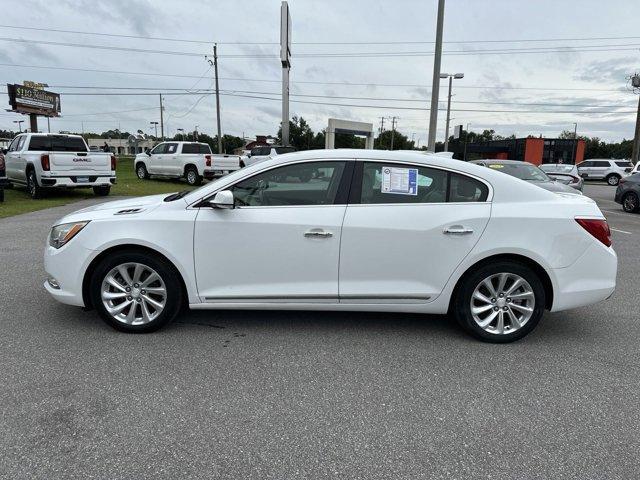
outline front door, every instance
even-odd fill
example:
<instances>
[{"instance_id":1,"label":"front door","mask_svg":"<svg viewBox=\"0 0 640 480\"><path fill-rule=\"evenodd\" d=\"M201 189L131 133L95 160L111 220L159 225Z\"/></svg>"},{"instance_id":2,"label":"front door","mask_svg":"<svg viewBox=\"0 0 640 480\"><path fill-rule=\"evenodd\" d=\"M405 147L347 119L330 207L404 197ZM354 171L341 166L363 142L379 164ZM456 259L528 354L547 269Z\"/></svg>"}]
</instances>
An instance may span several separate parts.
<instances>
[{"instance_id":1,"label":"front door","mask_svg":"<svg viewBox=\"0 0 640 480\"><path fill-rule=\"evenodd\" d=\"M148 162L147 169L150 174L156 174L154 175L162 174L162 164L165 151L166 153L167 143L161 143L155 147L151 150Z\"/></svg>"},{"instance_id":2,"label":"front door","mask_svg":"<svg viewBox=\"0 0 640 480\"><path fill-rule=\"evenodd\" d=\"M489 219L491 206L487 201L489 190L487 185L474 178L440 169L396 163L371 161L357 164L352 193L343 224L340 260L339 294L341 303L421 303L434 299L443 289L452 273L478 241Z\"/></svg>"},{"instance_id":3,"label":"front door","mask_svg":"<svg viewBox=\"0 0 640 480\"><path fill-rule=\"evenodd\" d=\"M340 161L319 161L292 164L271 169L241 181L231 187L235 201L235 209L217 209L201 207L196 219L194 241L194 256L197 285L201 299L206 302L261 302L313 303L338 301L338 271L341 231L346 205L346 195L352 162Z\"/></svg>"}]
</instances>

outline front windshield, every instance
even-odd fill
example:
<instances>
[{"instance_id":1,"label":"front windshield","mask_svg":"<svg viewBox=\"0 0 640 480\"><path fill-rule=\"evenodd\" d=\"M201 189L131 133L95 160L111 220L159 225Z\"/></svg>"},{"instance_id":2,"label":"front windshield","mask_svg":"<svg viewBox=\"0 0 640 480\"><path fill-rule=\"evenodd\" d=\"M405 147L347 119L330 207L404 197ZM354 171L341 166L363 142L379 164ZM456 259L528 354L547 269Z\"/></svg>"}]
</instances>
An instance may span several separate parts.
<instances>
[{"instance_id":1,"label":"front windshield","mask_svg":"<svg viewBox=\"0 0 640 480\"><path fill-rule=\"evenodd\" d=\"M515 177L526 181L539 182L547 182L552 181L540 168L528 163L522 162L524 163L487 163L487 167L494 169Z\"/></svg>"},{"instance_id":2,"label":"front windshield","mask_svg":"<svg viewBox=\"0 0 640 480\"><path fill-rule=\"evenodd\" d=\"M539 167L544 171L548 173L549 172L559 172L570 173L573 171L574 165L564 164L544 164Z\"/></svg>"}]
</instances>

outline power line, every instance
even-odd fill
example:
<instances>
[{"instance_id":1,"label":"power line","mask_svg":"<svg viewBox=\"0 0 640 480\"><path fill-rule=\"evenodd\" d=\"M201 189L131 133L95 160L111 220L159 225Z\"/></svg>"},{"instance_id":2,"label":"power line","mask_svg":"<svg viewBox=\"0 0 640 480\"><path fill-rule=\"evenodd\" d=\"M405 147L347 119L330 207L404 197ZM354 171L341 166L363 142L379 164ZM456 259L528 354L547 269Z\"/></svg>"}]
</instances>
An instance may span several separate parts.
<instances>
[{"instance_id":1,"label":"power line","mask_svg":"<svg viewBox=\"0 0 640 480\"><path fill-rule=\"evenodd\" d=\"M146 36L72 30L38 27L33 27L10 25L0 25L0 27L12 29L77 34L107 37L152 40L174 42L202 44L218 43L220 45L279 45L279 42L241 41L216 41L212 39L191 39L171 37L164 37ZM640 36L610 36L608 37L590 37L556 38L516 39L486 39L456 40L442 41L447 44L490 43L528 43L574 41L600 41L623 40L640 39ZM429 45L436 43L432 41L408 40L400 41L379 41L350 41L308 42L291 42L296 45L400 45L404 44Z\"/></svg>"}]
</instances>

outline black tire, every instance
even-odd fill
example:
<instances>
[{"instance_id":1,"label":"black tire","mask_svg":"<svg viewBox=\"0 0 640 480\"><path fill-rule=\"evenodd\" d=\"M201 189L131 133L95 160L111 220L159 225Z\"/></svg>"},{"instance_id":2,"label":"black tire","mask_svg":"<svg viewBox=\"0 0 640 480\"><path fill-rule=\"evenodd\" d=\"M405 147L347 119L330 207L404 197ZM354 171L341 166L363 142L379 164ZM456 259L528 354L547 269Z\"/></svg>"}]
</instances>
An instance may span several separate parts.
<instances>
[{"instance_id":1,"label":"black tire","mask_svg":"<svg viewBox=\"0 0 640 480\"><path fill-rule=\"evenodd\" d=\"M545 306L545 292L542 282L536 273L526 265L512 261L499 261L484 265L462 278L452 305L452 313L458 322L466 331L482 341L494 343L509 343L523 338L534 329L542 317ZM474 319L471 310L472 297L477 286L487 278L500 273L514 274L527 281L534 295L533 311L528 321L521 327L510 333L499 334L490 332L479 326Z\"/></svg>"},{"instance_id":2,"label":"black tire","mask_svg":"<svg viewBox=\"0 0 640 480\"><path fill-rule=\"evenodd\" d=\"M94 195L99 196L108 196L110 192L111 187L109 186L94 186L93 189Z\"/></svg>"},{"instance_id":3,"label":"black tire","mask_svg":"<svg viewBox=\"0 0 640 480\"><path fill-rule=\"evenodd\" d=\"M187 167L185 170L184 176L188 184L192 186L199 186L202 182L202 176L199 175L197 169L194 167Z\"/></svg>"},{"instance_id":4,"label":"black tire","mask_svg":"<svg viewBox=\"0 0 640 480\"><path fill-rule=\"evenodd\" d=\"M148 179L149 175L145 165L143 163L139 163L136 167L136 174L139 179Z\"/></svg>"},{"instance_id":5,"label":"black tire","mask_svg":"<svg viewBox=\"0 0 640 480\"><path fill-rule=\"evenodd\" d=\"M4 188L0 187L0 202L4 202L4 198L5 196L4 192Z\"/></svg>"},{"instance_id":6,"label":"black tire","mask_svg":"<svg viewBox=\"0 0 640 480\"><path fill-rule=\"evenodd\" d=\"M620 180L620 176L615 174L610 174L605 179L608 185L612 186L616 186L618 185Z\"/></svg>"},{"instance_id":7,"label":"black tire","mask_svg":"<svg viewBox=\"0 0 640 480\"><path fill-rule=\"evenodd\" d=\"M30 170L27 174L27 191L29 195L32 199L39 199L44 196L44 192L43 188L39 186L36 175L34 170Z\"/></svg>"},{"instance_id":8,"label":"black tire","mask_svg":"<svg viewBox=\"0 0 640 480\"><path fill-rule=\"evenodd\" d=\"M134 250L130 251L121 251L107 257L100 262L92 274L90 281L90 291L92 304L106 323L117 330L129 333L147 333L155 331L170 323L181 310L183 303L183 292L178 271L165 259L157 255ZM146 323L138 325L127 324L113 317L107 310L102 300L101 293L102 285L105 278L113 268L126 263L138 263L151 268L160 276L166 289L166 298L164 308L156 318ZM125 311L130 310L126 307ZM130 300L131 296L126 298Z\"/></svg>"},{"instance_id":9,"label":"black tire","mask_svg":"<svg viewBox=\"0 0 640 480\"><path fill-rule=\"evenodd\" d=\"M637 194L633 192L629 192L624 195L622 199L622 206L624 211L629 213L633 213L637 212L640 208L640 200Z\"/></svg>"}]
</instances>

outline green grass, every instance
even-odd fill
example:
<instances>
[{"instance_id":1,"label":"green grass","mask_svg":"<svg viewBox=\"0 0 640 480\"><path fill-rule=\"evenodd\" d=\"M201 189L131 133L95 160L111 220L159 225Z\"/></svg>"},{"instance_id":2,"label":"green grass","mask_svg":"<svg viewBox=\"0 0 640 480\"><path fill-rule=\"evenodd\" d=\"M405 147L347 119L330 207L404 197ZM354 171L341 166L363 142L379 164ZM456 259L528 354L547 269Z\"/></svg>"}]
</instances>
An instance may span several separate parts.
<instances>
[{"instance_id":1,"label":"green grass","mask_svg":"<svg viewBox=\"0 0 640 480\"><path fill-rule=\"evenodd\" d=\"M47 190L44 198L36 200L31 199L22 186L11 189L5 189L5 202L0 202L0 218L11 216L68 204L81 200L95 197L91 188L73 189L55 189ZM117 184L111 187L110 196L139 196L159 194L191 189L184 181L172 180L157 180L153 179L145 180L138 179L134 171L132 157L119 157L117 167ZM109 197L99 197L105 201L109 201Z\"/></svg>"}]
</instances>

